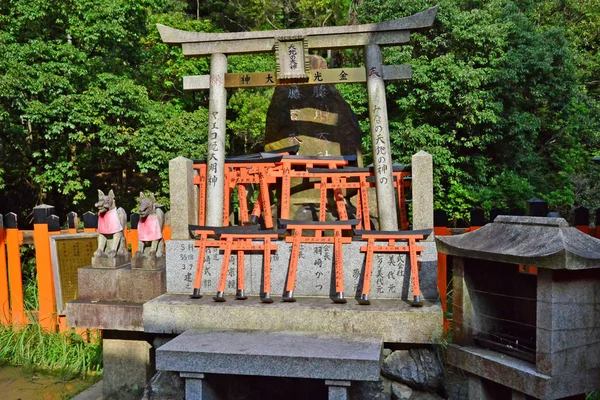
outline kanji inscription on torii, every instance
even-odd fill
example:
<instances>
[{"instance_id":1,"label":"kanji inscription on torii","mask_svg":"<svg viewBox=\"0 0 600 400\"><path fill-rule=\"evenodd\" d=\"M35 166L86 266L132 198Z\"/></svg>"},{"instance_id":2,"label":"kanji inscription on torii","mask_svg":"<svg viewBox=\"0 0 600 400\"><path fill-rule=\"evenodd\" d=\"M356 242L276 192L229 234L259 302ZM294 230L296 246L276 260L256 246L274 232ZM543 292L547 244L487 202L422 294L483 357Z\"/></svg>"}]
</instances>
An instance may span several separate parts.
<instances>
[{"instance_id":1,"label":"kanji inscription on torii","mask_svg":"<svg viewBox=\"0 0 600 400\"><path fill-rule=\"evenodd\" d=\"M392 164L384 80L411 79L410 66L382 65L380 46L395 46L408 43L411 32L429 29L433 23L439 7L437 6L408 17L373 24L254 32L218 33L188 32L157 24L163 42L170 44L181 44L184 56L211 56L211 70L208 76L184 76L184 90L195 90L209 89L209 139L208 158L212 161L207 180L215 184L207 186L206 226L222 226L223 192L224 166L225 150L226 88L260 87L287 84L322 84L366 82L368 95L372 145L375 170L378 216L381 230L389 231L398 230L397 211L392 175ZM308 51L314 49L334 49L364 47L365 66L361 68L343 68L327 70L310 70L308 64ZM227 54L244 54L276 51L278 71L238 74L227 74Z\"/></svg>"}]
</instances>

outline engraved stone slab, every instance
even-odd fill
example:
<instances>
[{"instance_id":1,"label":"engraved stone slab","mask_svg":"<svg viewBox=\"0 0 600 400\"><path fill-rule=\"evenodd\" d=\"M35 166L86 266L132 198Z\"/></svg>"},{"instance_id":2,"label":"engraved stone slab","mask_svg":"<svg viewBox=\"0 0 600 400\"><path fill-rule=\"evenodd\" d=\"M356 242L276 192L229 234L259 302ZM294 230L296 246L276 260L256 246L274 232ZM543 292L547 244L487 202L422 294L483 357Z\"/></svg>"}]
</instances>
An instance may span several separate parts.
<instances>
[{"instance_id":1,"label":"engraved stone slab","mask_svg":"<svg viewBox=\"0 0 600 400\"><path fill-rule=\"evenodd\" d=\"M319 244L307 243L301 245L296 282L294 293L298 296L330 296L335 292L334 271L333 264L334 256L332 244ZM410 276L410 263L407 254L375 254L373 260L373 269L371 287L371 298L397 298L408 299L412 298L412 288ZM173 240L167 242L167 293L192 293L195 278L198 252L193 241ZM364 273L365 253L360 252L360 247L365 246L367 242L357 241L343 245L343 260L345 293L347 297L354 297L362 288L362 277ZM425 299L437 299L437 251L433 242L420 242L426 248L420 259L420 269L419 274L421 290ZM283 293L286 282L292 245L283 241L274 241L278 248L271 258L271 294L277 296ZM202 283L201 294L212 295L216 293L221 270L223 253L216 248L207 248ZM246 294L251 295L259 295L262 289L263 271L263 253L251 254L246 253L244 257ZM236 290L237 264L237 255L233 251L227 273L226 295L234 295Z\"/></svg>"}]
</instances>

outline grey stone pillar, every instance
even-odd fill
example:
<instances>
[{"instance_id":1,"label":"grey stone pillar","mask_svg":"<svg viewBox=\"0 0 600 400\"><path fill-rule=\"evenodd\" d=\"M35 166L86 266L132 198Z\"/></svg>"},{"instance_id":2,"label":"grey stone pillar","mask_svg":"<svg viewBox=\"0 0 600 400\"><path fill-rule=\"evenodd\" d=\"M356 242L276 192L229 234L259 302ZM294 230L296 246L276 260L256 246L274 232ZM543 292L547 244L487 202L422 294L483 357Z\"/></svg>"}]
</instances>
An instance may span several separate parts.
<instances>
[{"instance_id":1,"label":"grey stone pillar","mask_svg":"<svg viewBox=\"0 0 600 400\"><path fill-rule=\"evenodd\" d=\"M227 71L227 57L223 54L211 54L210 88L209 101L209 124L207 158L207 182L206 205L206 226L222 226L223 222L224 188L224 172L225 150L226 122L226 108L227 96L225 87L224 76Z\"/></svg>"},{"instance_id":2,"label":"grey stone pillar","mask_svg":"<svg viewBox=\"0 0 600 400\"><path fill-rule=\"evenodd\" d=\"M194 196L195 188L193 178L193 164L191 160L180 156L169 161L169 175L170 195L171 217L172 239L183 240L190 239L188 224L197 224L197 203Z\"/></svg>"},{"instance_id":3,"label":"grey stone pillar","mask_svg":"<svg viewBox=\"0 0 600 400\"><path fill-rule=\"evenodd\" d=\"M433 167L432 156L425 151L421 151L412 156L412 206L413 210L412 223L414 230L427 229L434 229L433 212ZM431 236L428 240L432 240Z\"/></svg>"},{"instance_id":4,"label":"grey stone pillar","mask_svg":"<svg viewBox=\"0 0 600 400\"><path fill-rule=\"evenodd\" d=\"M332 380L326 380L325 383L328 387L328 400L349 400L348 391L348 387L350 387L351 383L350 381Z\"/></svg>"},{"instance_id":5,"label":"grey stone pillar","mask_svg":"<svg viewBox=\"0 0 600 400\"><path fill-rule=\"evenodd\" d=\"M365 46L365 60L367 79L367 90L369 105L373 158L375 172L378 216L380 230L389 231L398 230L397 204L393 185L391 151L390 147L389 132L387 109L382 67L382 58L379 46L375 44Z\"/></svg>"},{"instance_id":6,"label":"grey stone pillar","mask_svg":"<svg viewBox=\"0 0 600 400\"><path fill-rule=\"evenodd\" d=\"M204 374L200 373L187 373L181 372L180 375L181 378L185 379L185 400L203 400L203 384Z\"/></svg>"},{"instance_id":7,"label":"grey stone pillar","mask_svg":"<svg viewBox=\"0 0 600 400\"><path fill-rule=\"evenodd\" d=\"M103 363L104 367L103 378L103 398L124 398L133 397L137 394L138 398L146 384L152 376L151 345L145 340L114 339L105 337L103 340ZM105 331L108 337L109 332Z\"/></svg>"}]
</instances>

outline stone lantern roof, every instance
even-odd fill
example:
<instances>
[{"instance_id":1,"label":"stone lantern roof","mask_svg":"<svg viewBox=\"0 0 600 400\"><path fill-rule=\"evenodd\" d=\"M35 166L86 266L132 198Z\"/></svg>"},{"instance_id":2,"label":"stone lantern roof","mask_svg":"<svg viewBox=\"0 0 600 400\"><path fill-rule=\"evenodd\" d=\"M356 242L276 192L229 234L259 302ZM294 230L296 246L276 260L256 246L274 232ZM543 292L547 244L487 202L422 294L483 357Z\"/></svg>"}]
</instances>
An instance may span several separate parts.
<instances>
[{"instance_id":1,"label":"stone lantern roof","mask_svg":"<svg viewBox=\"0 0 600 400\"><path fill-rule=\"evenodd\" d=\"M574 270L600 268L600 241L572 227L562 218L511 216L500 215L493 222L473 232L455 236L436 237L437 248L439 252L450 255L489 260L507 263L540 267L550 269L563 269Z\"/></svg>"}]
</instances>

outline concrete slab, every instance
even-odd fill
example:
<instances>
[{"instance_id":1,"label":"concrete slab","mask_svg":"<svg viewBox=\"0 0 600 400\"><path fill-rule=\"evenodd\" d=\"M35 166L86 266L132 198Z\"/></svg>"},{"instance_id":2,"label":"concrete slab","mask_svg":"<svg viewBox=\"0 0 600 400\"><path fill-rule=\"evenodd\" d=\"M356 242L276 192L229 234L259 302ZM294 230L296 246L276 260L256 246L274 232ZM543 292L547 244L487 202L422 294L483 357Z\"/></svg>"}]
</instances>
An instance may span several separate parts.
<instances>
[{"instance_id":1,"label":"concrete slab","mask_svg":"<svg viewBox=\"0 0 600 400\"><path fill-rule=\"evenodd\" d=\"M324 244L307 243L301 245L295 290L295 296L320 296L327 297L334 294L333 244ZM410 261L406 254L380 254L374 254L370 298L413 299L410 269ZM193 240L171 240L166 243L167 271L167 293L192 294L198 254ZM360 252L360 246L366 246L366 242L357 241L343 245L344 282L346 297L353 297L362 287L362 277L364 273L365 253ZM420 288L425 299L434 301L438 299L437 282L437 250L434 242L419 242L425 249L421 257L419 270ZM279 240L273 242L279 249L271 256L271 280L272 294L278 295L283 293L289 266L291 251L291 243ZM215 248L208 248L206 253L201 291L203 295L212 295L216 294L222 263L223 252ZM263 269L263 253L245 254L245 273L246 295L259 295L262 287ZM231 256L227 274L226 294L235 294L237 273L237 257L234 251Z\"/></svg>"},{"instance_id":2,"label":"concrete slab","mask_svg":"<svg viewBox=\"0 0 600 400\"><path fill-rule=\"evenodd\" d=\"M468 346L459 346L452 344L447 348L447 362L451 365L457 367L477 376L487 379L539 399L549 400L562 398L595 390L600 387L600 368L579 371L551 377L537 372L534 364L503 354L491 350Z\"/></svg>"},{"instance_id":3,"label":"concrete slab","mask_svg":"<svg viewBox=\"0 0 600 400\"><path fill-rule=\"evenodd\" d=\"M78 299L67 303L66 311L67 321L67 326L82 328L90 328L129 331L143 331L142 307L142 303L109 302L103 301L87 301Z\"/></svg>"},{"instance_id":4,"label":"concrete slab","mask_svg":"<svg viewBox=\"0 0 600 400\"><path fill-rule=\"evenodd\" d=\"M237 301L230 297L226 297L227 303L217 303L207 296L200 299L190 299L188 295L166 294L144 304L144 330L149 333L180 334L190 329L237 329L331 333L348 333L378 337L386 342L409 343L435 343L442 336L442 310L439 302L425 302L422 308L411 307L406 301L387 299L374 300L370 306L359 306L351 298L347 304L335 304L326 298L307 297L299 298L296 303L284 303L275 298L275 302L271 304L260 303L258 297L250 297L244 301Z\"/></svg>"},{"instance_id":5,"label":"concrete slab","mask_svg":"<svg viewBox=\"0 0 600 400\"><path fill-rule=\"evenodd\" d=\"M354 381L378 381L380 373L380 361L383 344L382 339L351 334L328 334L296 332L246 331L216 330L189 330L156 350L156 369L183 372L187 372L299 378Z\"/></svg>"}]
</instances>

